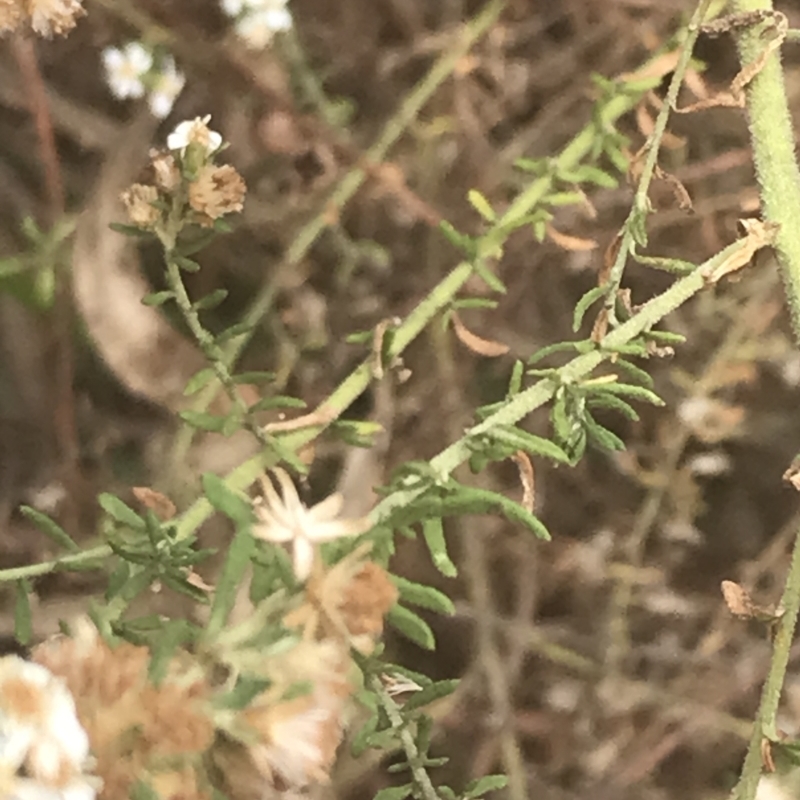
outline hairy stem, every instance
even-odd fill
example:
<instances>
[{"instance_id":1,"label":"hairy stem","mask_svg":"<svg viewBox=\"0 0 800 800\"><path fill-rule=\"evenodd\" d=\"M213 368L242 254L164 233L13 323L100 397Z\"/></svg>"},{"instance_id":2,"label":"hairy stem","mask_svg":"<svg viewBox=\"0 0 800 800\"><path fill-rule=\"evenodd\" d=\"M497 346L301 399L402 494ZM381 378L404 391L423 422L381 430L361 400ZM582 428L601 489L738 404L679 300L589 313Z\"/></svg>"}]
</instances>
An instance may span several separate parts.
<instances>
[{"instance_id":1,"label":"hairy stem","mask_svg":"<svg viewBox=\"0 0 800 800\"><path fill-rule=\"evenodd\" d=\"M775 721L790 654L800 608L800 529L796 537L792 558L781 602L783 613L776 630L770 667L763 689L757 718L752 733L740 778L733 795L736 800L754 800L762 770L762 740L776 736Z\"/></svg>"},{"instance_id":2,"label":"hairy stem","mask_svg":"<svg viewBox=\"0 0 800 800\"><path fill-rule=\"evenodd\" d=\"M622 237L614 263L609 274L605 304L609 321L613 326L616 322L616 307L617 297L628 256L634 245L634 232L638 226L642 225L650 209L648 193L656 168L661 142L665 132L670 113L676 105L678 96L700 29L700 25L708 10L711 0L699 0L687 29L687 35L664 102L657 117L653 130L644 146L647 153L631 209L622 229Z\"/></svg>"},{"instance_id":3,"label":"hairy stem","mask_svg":"<svg viewBox=\"0 0 800 800\"><path fill-rule=\"evenodd\" d=\"M749 83L746 90L746 107L764 219L780 225L775 245L791 316L796 341L800 344L800 229L797 222L800 217L800 172L795 156L794 138L779 53L778 49L769 55L762 68ZM754 63L764 51L765 45L764 33L768 23L743 29L736 36L742 66ZM772 11L772 0L738 0L732 4L736 12Z\"/></svg>"}]
</instances>

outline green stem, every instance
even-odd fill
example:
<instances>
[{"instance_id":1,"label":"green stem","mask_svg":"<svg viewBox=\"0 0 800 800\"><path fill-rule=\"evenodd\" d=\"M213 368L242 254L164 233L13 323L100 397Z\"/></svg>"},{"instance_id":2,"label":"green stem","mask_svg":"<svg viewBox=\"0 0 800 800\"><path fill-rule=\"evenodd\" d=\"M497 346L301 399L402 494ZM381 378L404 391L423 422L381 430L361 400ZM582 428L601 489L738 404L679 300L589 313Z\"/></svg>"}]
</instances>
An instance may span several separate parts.
<instances>
[{"instance_id":1,"label":"green stem","mask_svg":"<svg viewBox=\"0 0 800 800\"><path fill-rule=\"evenodd\" d=\"M794 136L784 83L779 51L773 51L760 71L746 87L746 101L749 126L764 219L780 225L775 246L782 275L796 340L800 343L800 226L800 172L795 156ZM746 65L754 63L764 51L766 40L762 37L769 23L738 31L737 40L741 63ZM735 12L772 11L772 0L738 0L733 3Z\"/></svg>"},{"instance_id":2,"label":"green stem","mask_svg":"<svg viewBox=\"0 0 800 800\"><path fill-rule=\"evenodd\" d=\"M664 293L650 300L630 319L603 338L597 350L577 357L558 370L558 379L544 379L517 395L493 415L471 429L460 439L445 449L429 463L442 476L449 475L458 465L468 460L471 454L470 441L496 426L513 424L551 399L559 385L583 380L603 361L613 357L617 350L653 326L705 287L714 269L750 245L746 240L738 240L699 266L693 273L678 280ZM471 264L464 262L451 272L415 310L398 330L393 342L392 354L400 353L452 297L472 271ZM111 553L108 547L98 547L48 562L0 571L0 582L41 575L103 557ZM335 390L321 406L337 415L347 408L364 390L372 379L373 361L369 357ZM225 478L226 485L234 491L247 489L262 472L270 457L261 455L244 462ZM184 540L213 514L213 507L202 496L179 518L176 537ZM419 495L419 490L410 489L390 494L373 511L370 516L376 525L396 508L411 502ZM325 425L318 424L276 437L286 449L298 449L316 437Z\"/></svg>"},{"instance_id":3,"label":"green stem","mask_svg":"<svg viewBox=\"0 0 800 800\"><path fill-rule=\"evenodd\" d=\"M661 142L665 132L670 113L676 105L679 92L700 30L700 26L708 10L711 0L700 0L688 25L686 38L665 99L654 124L654 128L645 145L647 153L631 209L622 229L622 240L608 277L605 304L608 314L609 324L616 325L616 307L617 297L628 256L635 244L634 233L637 228L644 225L644 221L651 208L648 196L649 188L655 173Z\"/></svg>"},{"instance_id":4,"label":"green stem","mask_svg":"<svg viewBox=\"0 0 800 800\"><path fill-rule=\"evenodd\" d=\"M377 676L371 676L368 681L369 687L377 697L392 726L399 738L408 763L415 786L422 800L441 800L428 774L423 762L423 757L418 748L413 734L401 713L400 708L389 694Z\"/></svg>"},{"instance_id":5,"label":"green stem","mask_svg":"<svg viewBox=\"0 0 800 800\"><path fill-rule=\"evenodd\" d=\"M436 91L450 76L459 62L496 21L505 5L505 0L490 0L478 15L464 25L455 42L434 64L428 73L406 97L396 112L386 124L380 136L364 155L364 162L371 164L380 164ZM284 276L291 273L306 256L319 237L326 230L332 209L339 211L349 202L366 180L367 172L356 165L342 179L322 206L323 210L301 228L288 248L281 263L276 269L271 279L265 282L241 320L253 331L272 306L277 290ZM224 350L225 362L229 368L236 362L250 339L251 333L245 333L229 341ZM193 438L194 430L186 425L176 439L173 459L175 463L182 463ZM197 411L206 410L219 389L212 384L202 390L192 408Z\"/></svg>"},{"instance_id":6,"label":"green stem","mask_svg":"<svg viewBox=\"0 0 800 800\"><path fill-rule=\"evenodd\" d=\"M762 693L758 714L752 733L740 778L732 796L737 800L754 800L762 771L762 742L765 737L772 739L776 736L776 716L794 637L800 606L800 529L796 537L790 566L781 603L783 614L778 623L773 645L773 653L769 671Z\"/></svg>"}]
</instances>

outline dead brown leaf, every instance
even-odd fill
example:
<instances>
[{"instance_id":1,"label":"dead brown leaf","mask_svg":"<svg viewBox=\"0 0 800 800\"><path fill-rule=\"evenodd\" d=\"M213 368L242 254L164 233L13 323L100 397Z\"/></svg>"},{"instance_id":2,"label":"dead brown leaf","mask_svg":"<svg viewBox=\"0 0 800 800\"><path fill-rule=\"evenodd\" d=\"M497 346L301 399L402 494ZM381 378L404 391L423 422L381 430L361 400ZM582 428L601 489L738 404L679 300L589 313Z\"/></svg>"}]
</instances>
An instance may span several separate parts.
<instances>
[{"instance_id":1,"label":"dead brown leaf","mask_svg":"<svg viewBox=\"0 0 800 800\"><path fill-rule=\"evenodd\" d=\"M519 450L511 457L518 467L520 479L523 489L523 496L520 504L528 511L532 513L534 508L535 500L535 475L532 463L528 455L524 451Z\"/></svg>"},{"instance_id":2,"label":"dead brown leaf","mask_svg":"<svg viewBox=\"0 0 800 800\"><path fill-rule=\"evenodd\" d=\"M560 232L553 226L549 224L546 227L548 237L557 245L563 249L569 251L590 251L598 248L598 243L596 240L577 237Z\"/></svg>"},{"instance_id":3,"label":"dead brown leaf","mask_svg":"<svg viewBox=\"0 0 800 800\"><path fill-rule=\"evenodd\" d=\"M742 246L733 251L725 260L717 264L711 264L703 270L702 275L707 284L715 284L723 277L740 269L749 263L755 253L760 249L773 244L779 227L776 223L764 222L757 219L745 219L739 220L747 235L738 241Z\"/></svg>"},{"instance_id":4,"label":"dead brown leaf","mask_svg":"<svg viewBox=\"0 0 800 800\"><path fill-rule=\"evenodd\" d=\"M175 504L167 497L163 494L149 487L134 487L132 490L135 498L146 508L152 511L160 520L165 521L172 519L177 512Z\"/></svg>"},{"instance_id":5,"label":"dead brown leaf","mask_svg":"<svg viewBox=\"0 0 800 800\"><path fill-rule=\"evenodd\" d=\"M467 329L456 312L452 312L452 317L453 327L457 337L468 349L477 354L487 357L496 357L501 356L509 352L509 347L504 343L492 340L485 339Z\"/></svg>"},{"instance_id":6,"label":"dead brown leaf","mask_svg":"<svg viewBox=\"0 0 800 800\"><path fill-rule=\"evenodd\" d=\"M729 610L733 615L744 618L755 618L755 606L749 594L742 586L732 581L724 580L721 584L721 590L726 604Z\"/></svg>"}]
</instances>

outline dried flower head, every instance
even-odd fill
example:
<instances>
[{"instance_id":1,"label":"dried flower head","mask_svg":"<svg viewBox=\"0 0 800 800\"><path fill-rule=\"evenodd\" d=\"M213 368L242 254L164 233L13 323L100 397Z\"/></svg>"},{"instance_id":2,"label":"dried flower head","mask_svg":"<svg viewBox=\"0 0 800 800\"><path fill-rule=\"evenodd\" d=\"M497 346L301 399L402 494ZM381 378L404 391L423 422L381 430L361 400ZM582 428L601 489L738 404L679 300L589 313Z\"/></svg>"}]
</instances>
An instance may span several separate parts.
<instances>
[{"instance_id":1,"label":"dried flower head","mask_svg":"<svg viewBox=\"0 0 800 800\"><path fill-rule=\"evenodd\" d=\"M15 30L21 25L26 16L26 12L22 0L0 0L0 33L3 33Z\"/></svg>"},{"instance_id":2,"label":"dried flower head","mask_svg":"<svg viewBox=\"0 0 800 800\"><path fill-rule=\"evenodd\" d=\"M328 780L338 746L341 742L350 698L354 688L350 676L352 664L346 647L330 640L323 642L302 642L264 664L265 675L271 682L270 687L255 698L247 707L236 714L227 727L228 743L214 751L215 762L225 776L226 788L241 785L260 785L263 791L279 788L293 793ZM287 691L304 684L307 691L286 700Z\"/></svg>"},{"instance_id":3,"label":"dried flower head","mask_svg":"<svg viewBox=\"0 0 800 800\"><path fill-rule=\"evenodd\" d=\"M165 152L157 149L151 149L149 155L155 186L160 190L167 194L171 194L180 185L181 177L175 158L169 152Z\"/></svg>"},{"instance_id":4,"label":"dried flower head","mask_svg":"<svg viewBox=\"0 0 800 800\"><path fill-rule=\"evenodd\" d=\"M29 0L30 23L33 30L38 34L49 38L54 34L63 35L69 32L76 24L78 18L86 13L82 5L82 0Z\"/></svg>"},{"instance_id":5,"label":"dried flower head","mask_svg":"<svg viewBox=\"0 0 800 800\"><path fill-rule=\"evenodd\" d=\"M189 184L189 205L203 217L213 221L226 214L241 211L246 188L242 178L233 166L229 165L216 166L212 164L206 164L200 171L196 179Z\"/></svg>"},{"instance_id":6,"label":"dried flower head","mask_svg":"<svg viewBox=\"0 0 800 800\"><path fill-rule=\"evenodd\" d=\"M140 184L134 184L122 193L121 198L132 224L143 229L152 229L158 222L160 218L160 211L153 205L158 199L158 192L155 186Z\"/></svg>"},{"instance_id":7,"label":"dried flower head","mask_svg":"<svg viewBox=\"0 0 800 800\"><path fill-rule=\"evenodd\" d=\"M92 626L86 623L78 628L75 638L58 637L37 647L34 652L35 660L63 679L76 699L77 713L86 730L96 762L96 770L104 785L98 800L114 800L127 796L137 780L145 779L153 788L174 773L188 773L210 747L214 737L214 727L207 701L210 690L201 673L175 656L162 683L155 687L148 679L149 651L145 648L123 643L113 649L100 639ZM201 798L204 794L161 794L165 798Z\"/></svg>"},{"instance_id":8,"label":"dried flower head","mask_svg":"<svg viewBox=\"0 0 800 800\"><path fill-rule=\"evenodd\" d=\"M93 800L99 783L84 772L88 765L89 740L76 715L75 703L64 683L44 667L12 656L0 659L0 789L3 797L71 796Z\"/></svg>"},{"instance_id":9,"label":"dried flower head","mask_svg":"<svg viewBox=\"0 0 800 800\"><path fill-rule=\"evenodd\" d=\"M292 542L294 574L299 581L305 581L311 573L317 544L364 533L372 526L367 519L345 520L337 519L343 504L343 497L336 493L309 509L302 504L293 483L285 471L277 467L273 472L282 490L282 498L277 492L269 479L262 478L263 499L255 504L255 512L259 521L253 528L253 536L274 543Z\"/></svg>"},{"instance_id":10,"label":"dried flower head","mask_svg":"<svg viewBox=\"0 0 800 800\"><path fill-rule=\"evenodd\" d=\"M375 639L382 633L384 616L398 599L398 592L384 569L373 562L365 560L371 546L367 542L328 569L312 572L306 584L305 603L288 614L284 620L288 627L302 628L306 639L321 637L337 637L363 652L369 652L374 647Z\"/></svg>"}]
</instances>

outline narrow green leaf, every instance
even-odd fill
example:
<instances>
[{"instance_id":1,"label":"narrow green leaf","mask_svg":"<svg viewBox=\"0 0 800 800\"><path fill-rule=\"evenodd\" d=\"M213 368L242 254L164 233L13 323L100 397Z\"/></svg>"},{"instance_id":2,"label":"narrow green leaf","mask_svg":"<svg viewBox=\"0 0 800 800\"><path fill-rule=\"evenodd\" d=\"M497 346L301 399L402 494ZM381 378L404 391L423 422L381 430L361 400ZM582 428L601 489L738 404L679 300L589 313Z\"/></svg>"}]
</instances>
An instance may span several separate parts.
<instances>
[{"instance_id":1,"label":"narrow green leaf","mask_svg":"<svg viewBox=\"0 0 800 800\"><path fill-rule=\"evenodd\" d=\"M553 354L564 352L575 352L582 354L589 352L595 348L594 343L589 340L574 342L562 342L543 347L531 356L529 358L527 362L528 366L532 366L542 360Z\"/></svg>"},{"instance_id":2,"label":"narrow green leaf","mask_svg":"<svg viewBox=\"0 0 800 800\"><path fill-rule=\"evenodd\" d=\"M570 458L564 450L552 441L512 426L497 426L489 431L487 435L500 442L516 449L521 449L530 454L545 457L560 463L570 464Z\"/></svg>"},{"instance_id":3,"label":"narrow green leaf","mask_svg":"<svg viewBox=\"0 0 800 800\"><path fill-rule=\"evenodd\" d=\"M511 398L517 395L521 390L525 367L524 362L520 360L517 360L514 365L510 379L506 395L506 398Z\"/></svg>"},{"instance_id":4,"label":"narrow green leaf","mask_svg":"<svg viewBox=\"0 0 800 800\"><path fill-rule=\"evenodd\" d=\"M415 709L422 708L437 700L450 695L456 690L460 682L457 678L450 680L444 680L435 682L410 696L403 706L403 711L410 711Z\"/></svg>"},{"instance_id":5,"label":"narrow green leaf","mask_svg":"<svg viewBox=\"0 0 800 800\"><path fill-rule=\"evenodd\" d=\"M71 538L67 532L48 516L28 506L24 505L19 508L21 513L46 535L59 547L69 552L74 552L80 549L77 543Z\"/></svg>"},{"instance_id":6,"label":"narrow green leaf","mask_svg":"<svg viewBox=\"0 0 800 800\"><path fill-rule=\"evenodd\" d=\"M587 197L581 192L571 191L569 192L558 192L548 195L543 202L550 206L561 207L571 205L583 204Z\"/></svg>"},{"instance_id":7,"label":"narrow green leaf","mask_svg":"<svg viewBox=\"0 0 800 800\"><path fill-rule=\"evenodd\" d=\"M467 198L469 202L485 221L492 223L497 219L496 214L488 200L481 193L474 189L468 191Z\"/></svg>"},{"instance_id":8,"label":"narrow green leaf","mask_svg":"<svg viewBox=\"0 0 800 800\"><path fill-rule=\"evenodd\" d=\"M413 612L397 604L387 613L387 621L398 631L421 648L431 651L435 649L435 638L428 624Z\"/></svg>"},{"instance_id":9,"label":"narrow green leaf","mask_svg":"<svg viewBox=\"0 0 800 800\"><path fill-rule=\"evenodd\" d=\"M222 478L212 473L205 473L202 477L203 490L206 497L213 507L240 526L250 525L254 520L254 516L251 504L246 498L229 488Z\"/></svg>"},{"instance_id":10,"label":"narrow green leaf","mask_svg":"<svg viewBox=\"0 0 800 800\"><path fill-rule=\"evenodd\" d=\"M468 259L473 259L475 255L477 248L475 241L470 237L460 232L450 223L443 219L438 226L440 230L449 242L464 252Z\"/></svg>"},{"instance_id":11,"label":"narrow green leaf","mask_svg":"<svg viewBox=\"0 0 800 800\"><path fill-rule=\"evenodd\" d=\"M464 800L473 800L481 797L489 792L501 790L507 786L508 782L508 776L496 774L484 776L470 782L465 789L463 795Z\"/></svg>"},{"instance_id":12,"label":"narrow green leaf","mask_svg":"<svg viewBox=\"0 0 800 800\"><path fill-rule=\"evenodd\" d=\"M387 787L380 790L374 795L374 800L404 800L412 795L413 789L412 784L407 784L397 787Z\"/></svg>"},{"instance_id":13,"label":"narrow green leaf","mask_svg":"<svg viewBox=\"0 0 800 800\"><path fill-rule=\"evenodd\" d=\"M462 298L452 302L451 307L457 309L495 309L498 305L498 301L487 298Z\"/></svg>"},{"instance_id":14,"label":"narrow green leaf","mask_svg":"<svg viewBox=\"0 0 800 800\"><path fill-rule=\"evenodd\" d=\"M306 403L301 399L289 396L281 395L274 396L263 398L250 407L250 411L257 412L271 409L282 408L306 408Z\"/></svg>"},{"instance_id":15,"label":"narrow green leaf","mask_svg":"<svg viewBox=\"0 0 800 800\"><path fill-rule=\"evenodd\" d=\"M109 577L105 594L106 601L110 601L120 593L130 577L131 571L131 565L120 557L119 562Z\"/></svg>"},{"instance_id":16,"label":"narrow green leaf","mask_svg":"<svg viewBox=\"0 0 800 800\"><path fill-rule=\"evenodd\" d=\"M146 294L141 301L143 305L147 306L156 307L160 306L169 301L175 298L175 292L168 290Z\"/></svg>"},{"instance_id":17,"label":"narrow green leaf","mask_svg":"<svg viewBox=\"0 0 800 800\"><path fill-rule=\"evenodd\" d=\"M205 636L212 640L225 626L236 599L237 592L254 551L255 542L247 526L239 526L229 546L224 565L216 586L208 623L206 627Z\"/></svg>"},{"instance_id":18,"label":"narrow green leaf","mask_svg":"<svg viewBox=\"0 0 800 800\"><path fill-rule=\"evenodd\" d=\"M623 400L614 395L597 393L589 398L587 404L591 409L598 408L613 410L617 411L632 421L639 421L640 417L633 407Z\"/></svg>"},{"instance_id":19,"label":"narrow green leaf","mask_svg":"<svg viewBox=\"0 0 800 800\"><path fill-rule=\"evenodd\" d=\"M274 382L276 378L276 373L268 371L249 371L236 374L233 378L233 382L237 384L252 384L257 385Z\"/></svg>"},{"instance_id":20,"label":"narrow green leaf","mask_svg":"<svg viewBox=\"0 0 800 800\"><path fill-rule=\"evenodd\" d=\"M573 331L577 332L581 326L584 317L589 308L598 300L606 295L607 291L607 287L604 285L593 288L586 292L578 301L575 307L573 317Z\"/></svg>"},{"instance_id":21,"label":"narrow green leaf","mask_svg":"<svg viewBox=\"0 0 800 800\"><path fill-rule=\"evenodd\" d=\"M156 642L151 648L151 657L148 666L148 677L154 685L159 686L166 676L173 655L178 647L191 641L194 637L194 632L190 623L183 619L174 619L163 623Z\"/></svg>"},{"instance_id":22,"label":"narrow green leaf","mask_svg":"<svg viewBox=\"0 0 800 800\"><path fill-rule=\"evenodd\" d=\"M529 529L539 538L546 541L551 539L550 533L541 521L533 514L519 504L501 494L487 490L477 489L470 487L469 491L473 502L485 503L489 507L495 506L508 520L520 523Z\"/></svg>"},{"instance_id":23,"label":"narrow green leaf","mask_svg":"<svg viewBox=\"0 0 800 800\"><path fill-rule=\"evenodd\" d=\"M649 389L653 389L654 385L654 381L648 372L624 359L619 358L613 362L613 366L626 373L629 378Z\"/></svg>"},{"instance_id":24,"label":"narrow green leaf","mask_svg":"<svg viewBox=\"0 0 800 800\"><path fill-rule=\"evenodd\" d=\"M221 344L239 336L248 333L253 328L253 324L247 321L243 321L235 324L226 329L216 336L215 339L217 343Z\"/></svg>"},{"instance_id":25,"label":"narrow green leaf","mask_svg":"<svg viewBox=\"0 0 800 800\"><path fill-rule=\"evenodd\" d=\"M409 604L422 607L448 616L455 613L455 607L451 599L444 593L432 587L417 583L395 575L390 575L391 579L399 591L400 597L403 601Z\"/></svg>"},{"instance_id":26,"label":"narrow green leaf","mask_svg":"<svg viewBox=\"0 0 800 800\"><path fill-rule=\"evenodd\" d=\"M645 332L644 335L649 339L658 344L672 345L675 344L682 344L686 342L686 338L684 335L666 331L656 331L653 330Z\"/></svg>"},{"instance_id":27,"label":"narrow green leaf","mask_svg":"<svg viewBox=\"0 0 800 800\"><path fill-rule=\"evenodd\" d=\"M656 394L651 390L641 386L631 384L617 383L607 383L605 384L599 384L595 387L586 386L586 388L592 390L592 394L608 394L632 397L639 400L650 403L657 406L664 406L665 402Z\"/></svg>"},{"instance_id":28,"label":"narrow green leaf","mask_svg":"<svg viewBox=\"0 0 800 800\"><path fill-rule=\"evenodd\" d=\"M434 566L446 577L455 577L458 569L449 557L442 519L438 516L423 521L422 526L423 536L429 551Z\"/></svg>"},{"instance_id":29,"label":"narrow green leaf","mask_svg":"<svg viewBox=\"0 0 800 800\"><path fill-rule=\"evenodd\" d=\"M504 284L481 259L475 259L472 266L477 275L486 283L488 287L497 292L503 294L507 294L507 289Z\"/></svg>"},{"instance_id":30,"label":"narrow green leaf","mask_svg":"<svg viewBox=\"0 0 800 800\"><path fill-rule=\"evenodd\" d=\"M228 292L226 289L218 288L194 303L192 305L196 311L213 309L221 304L228 297Z\"/></svg>"},{"instance_id":31,"label":"narrow green leaf","mask_svg":"<svg viewBox=\"0 0 800 800\"><path fill-rule=\"evenodd\" d=\"M15 603L14 632L15 638L21 645L26 646L31 641L32 635L32 616L29 598L30 586L29 581L22 579L15 582Z\"/></svg>"},{"instance_id":32,"label":"narrow green leaf","mask_svg":"<svg viewBox=\"0 0 800 800\"><path fill-rule=\"evenodd\" d=\"M180 418L185 422L195 428L206 431L220 433L225 426L227 417L197 411L187 410L179 413Z\"/></svg>"},{"instance_id":33,"label":"narrow green leaf","mask_svg":"<svg viewBox=\"0 0 800 800\"><path fill-rule=\"evenodd\" d=\"M200 370L191 377L187 383L183 393L187 397L196 393L206 386L215 376L214 368L208 367Z\"/></svg>"},{"instance_id":34,"label":"narrow green leaf","mask_svg":"<svg viewBox=\"0 0 800 800\"><path fill-rule=\"evenodd\" d=\"M194 273L199 271L201 267L199 263L188 257L175 253L172 255L174 261L179 268L187 272Z\"/></svg>"},{"instance_id":35,"label":"narrow green leaf","mask_svg":"<svg viewBox=\"0 0 800 800\"><path fill-rule=\"evenodd\" d=\"M101 493L98 497L98 502L102 509L111 517L118 522L137 530L142 530L146 527L144 519L120 499L114 495L107 493Z\"/></svg>"},{"instance_id":36,"label":"narrow green leaf","mask_svg":"<svg viewBox=\"0 0 800 800\"><path fill-rule=\"evenodd\" d=\"M152 236L153 234L149 231L144 230L133 225L124 224L122 223L113 222L109 224L109 228L113 231L128 236L138 238L143 238Z\"/></svg>"},{"instance_id":37,"label":"narrow green leaf","mask_svg":"<svg viewBox=\"0 0 800 800\"><path fill-rule=\"evenodd\" d=\"M612 432L598 423L594 419L588 412L584 417L584 426L589 439L593 444L601 449L613 451L622 451L626 449L626 445L622 439Z\"/></svg>"}]
</instances>

